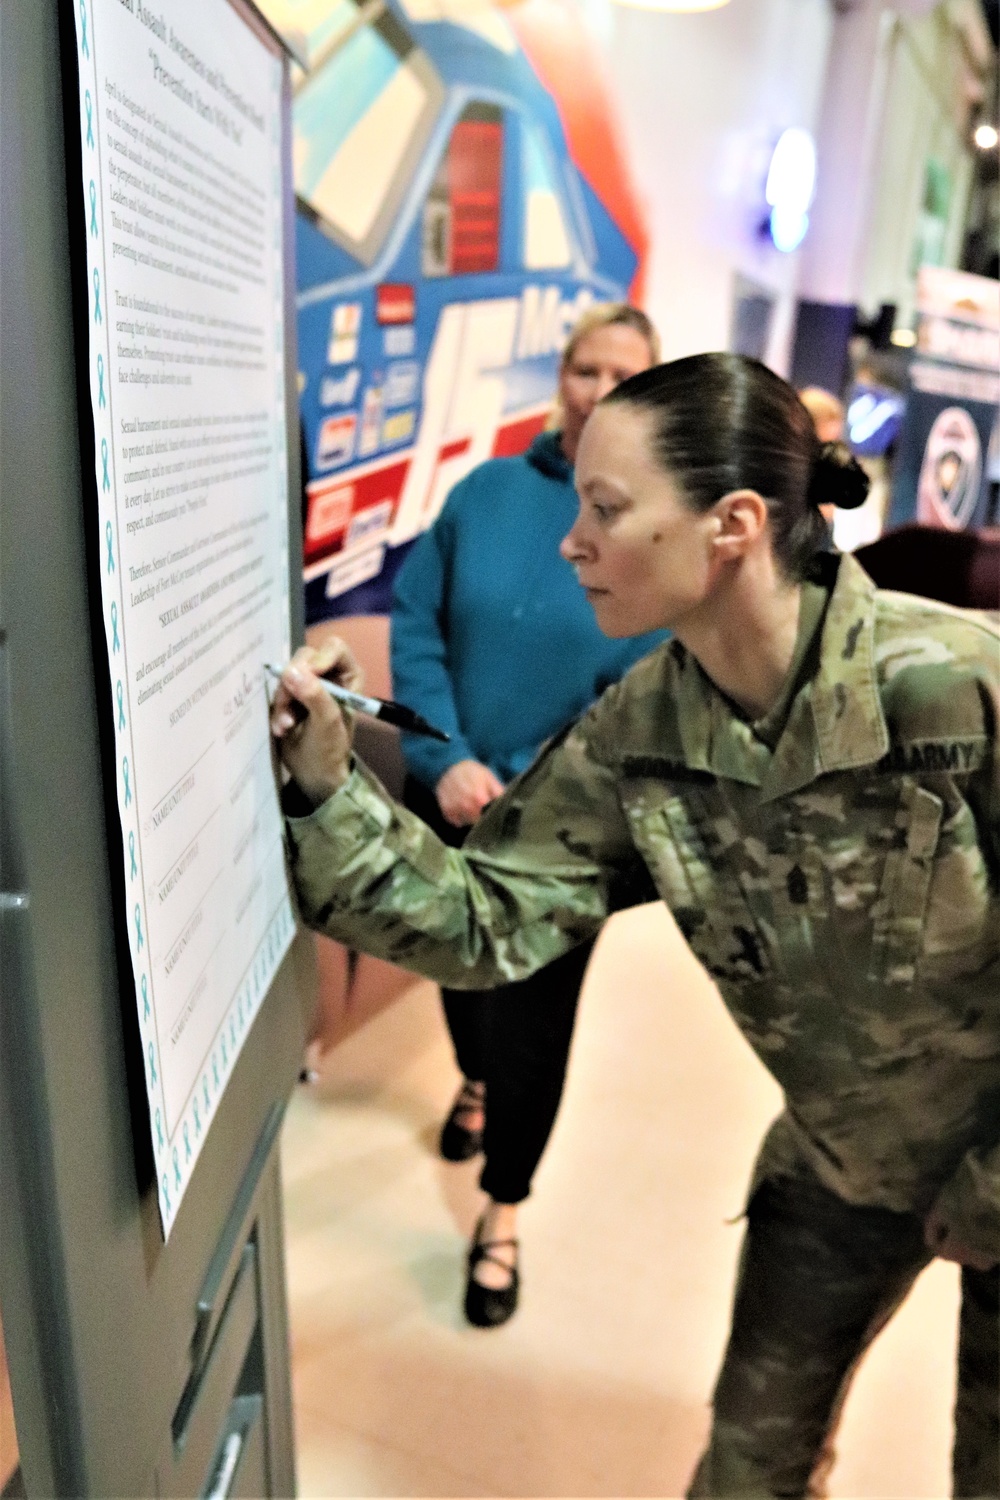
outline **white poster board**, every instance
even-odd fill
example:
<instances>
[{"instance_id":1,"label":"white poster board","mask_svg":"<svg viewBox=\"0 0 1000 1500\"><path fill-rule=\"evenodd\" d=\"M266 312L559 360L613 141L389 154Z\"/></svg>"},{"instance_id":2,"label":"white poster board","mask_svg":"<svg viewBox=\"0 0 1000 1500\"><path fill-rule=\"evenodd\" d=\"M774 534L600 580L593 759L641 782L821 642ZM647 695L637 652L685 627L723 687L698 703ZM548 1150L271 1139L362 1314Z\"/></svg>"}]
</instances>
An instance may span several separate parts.
<instances>
[{"instance_id":1,"label":"white poster board","mask_svg":"<svg viewBox=\"0 0 1000 1500\"><path fill-rule=\"evenodd\" d=\"M286 660L290 649L284 309L281 62L227 0L75 0L97 510L87 521L99 534L102 601L110 673L129 936L164 1234L168 1234L244 1038L294 932L269 747L263 662Z\"/></svg>"}]
</instances>

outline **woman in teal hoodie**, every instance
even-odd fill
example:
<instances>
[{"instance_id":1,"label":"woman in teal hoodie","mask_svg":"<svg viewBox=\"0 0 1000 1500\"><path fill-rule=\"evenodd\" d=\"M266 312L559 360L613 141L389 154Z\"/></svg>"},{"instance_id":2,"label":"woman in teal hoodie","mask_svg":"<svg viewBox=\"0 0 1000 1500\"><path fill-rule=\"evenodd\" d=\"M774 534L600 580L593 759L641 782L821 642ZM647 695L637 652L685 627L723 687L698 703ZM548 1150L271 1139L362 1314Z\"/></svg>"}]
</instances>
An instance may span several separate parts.
<instances>
[{"instance_id":1,"label":"woman in teal hoodie","mask_svg":"<svg viewBox=\"0 0 1000 1500\"><path fill-rule=\"evenodd\" d=\"M393 694L451 734L449 745L404 735L408 803L451 844L459 845L485 806L532 762L541 744L586 710L600 694L662 639L661 631L618 642L603 635L572 571L558 553L577 512L572 466L583 425L600 398L624 379L658 362L656 331L643 313L625 304L608 304L587 312L571 334L561 362L556 430L543 433L523 456L484 462L453 489L435 525L417 542L396 581L391 632ZM516 1216L552 1129L562 1092L577 1002L592 944L582 945L525 982L482 993L442 991L444 1009L463 1083L441 1135L441 1155L456 1161L486 1152L480 1183L489 1200L470 1249L465 1311L472 1323L495 1327L513 1314L518 1294Z\"/></svg>"}]
</instances>

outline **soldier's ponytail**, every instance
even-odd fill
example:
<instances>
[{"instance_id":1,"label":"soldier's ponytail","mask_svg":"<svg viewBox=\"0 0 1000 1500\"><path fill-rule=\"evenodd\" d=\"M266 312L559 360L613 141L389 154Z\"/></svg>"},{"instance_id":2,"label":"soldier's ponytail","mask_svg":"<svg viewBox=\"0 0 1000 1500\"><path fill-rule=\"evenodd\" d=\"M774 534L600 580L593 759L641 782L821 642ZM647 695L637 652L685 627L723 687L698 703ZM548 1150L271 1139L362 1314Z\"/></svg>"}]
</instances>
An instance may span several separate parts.
<instances>
[{"instance_id":1,"label":"soldier's ponytail","mask_svg":"<svg viewBox=\"0 0 1000 1500\"><path fill-rule=\"evenodd\" d=\"M757 361L731 353L707 353L653 367L623 382L604 398L604 404L628 403L653 414L654 442L658 462L673 477L688 504L700 512L710 509L723 495L742 488L755 490L768 502L774 556L787 576L801 579L815 553L825 545L829 528L818 506L828 503L848 508L861 504L867 492L867 478L843 444L819 444L810 414L789 384Z\"/></svg>"},{"instance_id":2,"label":"soldier's ponytail","mask_svg":"<svg viewBox=\"0 0 1000 1500\"><path fill-rule=\"evenodd\" d=\"M815 460L807 494L808 503L818 507L826 504L845 509L855 509L865 502L869 489L869 478L843 442L828 442L820 445Z\"/></svg>"}]
</instances>

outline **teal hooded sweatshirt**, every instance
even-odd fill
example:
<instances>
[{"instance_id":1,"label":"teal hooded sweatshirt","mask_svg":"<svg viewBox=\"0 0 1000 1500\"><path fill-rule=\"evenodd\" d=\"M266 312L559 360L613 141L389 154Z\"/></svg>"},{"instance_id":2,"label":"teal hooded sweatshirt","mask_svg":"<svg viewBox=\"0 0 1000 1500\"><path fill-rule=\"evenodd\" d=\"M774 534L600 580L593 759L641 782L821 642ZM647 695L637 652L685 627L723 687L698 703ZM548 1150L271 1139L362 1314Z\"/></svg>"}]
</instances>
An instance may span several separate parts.
<instances>
[{"instance_id":1,"label":"teal hooded sweatshirt","mask_svg":"<svg viewBox=\"0 0 1000 1500\"><path fill-rule=\"evenodd\" d=\"M394 697L452 735L450 745L404 734L403 752L410 772L432 790L448 768L466 758L486 763L504 784L529 766L541 744L586 710L602 691L665 638L663 631L623 640L604 637L571 566L559 556L559 544L570 529L578 512L572 469L562 452L558 434L544 433L521 456L491 460L476 468L452 490L437 521L415 544L396 578L391 625L391 659Z\"/></svg>"}]
</instances>

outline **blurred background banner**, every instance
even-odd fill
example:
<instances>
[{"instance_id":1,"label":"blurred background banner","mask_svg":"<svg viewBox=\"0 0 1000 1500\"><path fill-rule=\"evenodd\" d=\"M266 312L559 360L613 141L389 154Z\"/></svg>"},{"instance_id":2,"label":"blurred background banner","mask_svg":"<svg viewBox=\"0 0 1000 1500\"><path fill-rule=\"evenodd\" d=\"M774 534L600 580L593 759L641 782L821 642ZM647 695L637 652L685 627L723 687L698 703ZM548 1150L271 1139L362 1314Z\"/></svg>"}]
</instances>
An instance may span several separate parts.
<instances>
[{"instance_id":1,"label":"blurred background banner","mask_svg":"<svg viewBox=\"0 0 1000 1500\"><path fill-rule=\"evenodd\" d=\"M909 370L909 387L894 480L890 522L896 526L912 521L953 530L975 528L987 523L989 491L987 458L997 422L1000 383L1000 281L944 268L923 266L917 280L917 343Z\"/></svg>"},{"instance_id":2,"label":"blurred background banner","mask_svg":"<svg viewBox=\"0 0 1000 1500\"><path fill-rule=\"evenodd\" d=\"M410 542L433 521L452 487L484 459L522 452L546 423L566 333L590 303L637 295L646 245L644 222L592 40L575 8L561 0L523 0L514 11L466 0L268 0L263 9L303 58L293 103L300 392L303 458L306 620L387 612L393 579Z\"/></svg>"}]
</instances>

